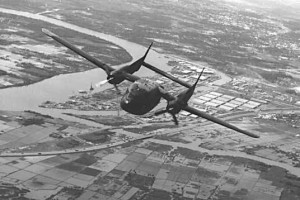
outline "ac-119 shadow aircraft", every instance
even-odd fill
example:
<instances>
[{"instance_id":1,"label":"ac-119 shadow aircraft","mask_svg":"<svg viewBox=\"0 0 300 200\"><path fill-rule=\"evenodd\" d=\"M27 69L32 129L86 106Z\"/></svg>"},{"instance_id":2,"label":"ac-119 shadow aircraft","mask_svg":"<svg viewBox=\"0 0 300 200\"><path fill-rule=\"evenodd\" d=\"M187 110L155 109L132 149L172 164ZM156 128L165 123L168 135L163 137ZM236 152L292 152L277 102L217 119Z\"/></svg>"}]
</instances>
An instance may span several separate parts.
<instances>
[{"instance_id":1,"label":"ac-119 shadow aircraft","mask_svg":"<svg viewBox=\"0 0 300 200\"><path fill-rule=\"evenodd\" d=\"M192 96L204 69L203 69L195 83L191 85L145 62L145 59L151 47L152 43L147 50L144 56L131 64L117 69L115 69L109 66L76 47L60 37L46 29L41 30L47 35L76 53L80 55L103 70L107 73L107 81L112 84L117 88L117 84L118 84L125 80L133 82L127 89L124 95L122 96L120 104L121 108L129 113L137 115L143 115L147 113L157 106L163 97L167 102L167 105L165 110L155 112L156 115L167 113L171 114L175 123L178 124L176 116L181 110L184 110L218 124L252 137L259 138L259 136L248 131L243 130L224 121L218 118L196 109L188 105L188 101ZM154 81L133 75L133 73L139 70L142 65L178 83L188 88L176 96L172 95L165 90L163 86Z\"/></svg>"}]
</instances>

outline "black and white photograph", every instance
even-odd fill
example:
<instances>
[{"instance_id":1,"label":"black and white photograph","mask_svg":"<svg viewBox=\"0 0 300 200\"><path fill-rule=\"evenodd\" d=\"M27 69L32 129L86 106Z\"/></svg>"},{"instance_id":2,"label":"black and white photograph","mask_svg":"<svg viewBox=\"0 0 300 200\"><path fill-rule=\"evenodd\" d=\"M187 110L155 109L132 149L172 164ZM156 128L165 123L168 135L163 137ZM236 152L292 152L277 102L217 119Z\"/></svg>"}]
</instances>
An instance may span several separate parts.
<instances>
[{"instance_id":1,"label":"black and white photograph","mask_svg":"<svg viewBox=\"0 0 300 200\"><path fill-rule=\"evenodd\" d=\"M300 0L74 0L0 0L0 200L300 200Z\"/></svg>"}]
</instances>

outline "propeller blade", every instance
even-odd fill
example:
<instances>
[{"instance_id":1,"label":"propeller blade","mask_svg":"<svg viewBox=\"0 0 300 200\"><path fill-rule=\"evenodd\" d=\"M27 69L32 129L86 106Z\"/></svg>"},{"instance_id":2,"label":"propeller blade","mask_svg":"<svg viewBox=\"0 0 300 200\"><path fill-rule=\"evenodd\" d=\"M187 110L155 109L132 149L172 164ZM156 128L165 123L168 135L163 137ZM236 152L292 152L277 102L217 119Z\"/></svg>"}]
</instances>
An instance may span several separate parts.
<instances>
[{"instance_id":1,"label":"propeller blade","mask_svg":"<svg viewBox=\"0 0 300 200\"><path fill-rule=\"evenodd\" d=\"M109 80L106 79L106 80L101 81L95 84L96 87L100 87L106 84L106 82L107 84Z\"/></svg>"},{"instance_id":2,"label":"propeller blade","mask_svg":"<svg viewBox=\"0 0 300 200\"><path fill-rule=\"evenodd\" d=\"M117 92L117 94L121 94L121 92L115 83L114 86Z\"/></svg>"},{"instance_id":3,"label":"propeller blade","mask_svg":"<svg viewBox=\"0 0 300 200\"><path fill-rule=\"evenodd\" d=\"M177 118L175 114L171 113L171 114L173 118L173 120L176 126L177 125L179 124Z\"/></svg>"}]
</instances>

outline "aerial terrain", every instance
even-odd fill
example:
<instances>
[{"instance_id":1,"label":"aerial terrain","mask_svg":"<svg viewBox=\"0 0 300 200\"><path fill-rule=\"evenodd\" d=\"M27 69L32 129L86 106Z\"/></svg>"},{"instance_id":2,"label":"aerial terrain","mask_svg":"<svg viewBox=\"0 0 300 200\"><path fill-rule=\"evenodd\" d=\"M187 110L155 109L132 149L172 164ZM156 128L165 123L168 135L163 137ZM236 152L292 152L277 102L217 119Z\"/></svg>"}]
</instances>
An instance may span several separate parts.
<instances>
[{"instance_id":1,"label":"aerial terrain","mask_svg":"<svg viewBox=\"0 0 300 200\"><path fill-rule=\"evenodd\" d=\"M140 200L196 199L233 200L300 200L300 26L299 1L251 0L153 0L149 1L127 0L50 0L0 0L0 199L91 200ZM41 32L42 28L48 29L110 66L117 68L142 56L151 42L155 42L145 61L193 85L204 66L205 71L189 104L198 109L218 117L236 126L257 134L260 138L252 138L182 111L178 117L180 125L175 126L169 113L157 116L151 112L142 116L130 115L119 108L120 96L111 85L96 87L97 83L107 78L105 72L59 44ZM185 88L143 67L137 75L153 80L162 85L174 96ZM125 81L118 86L122 94L130 83ZM163 108L166 104L163 99L157 109Z\"/></svg>"}]
</instances>

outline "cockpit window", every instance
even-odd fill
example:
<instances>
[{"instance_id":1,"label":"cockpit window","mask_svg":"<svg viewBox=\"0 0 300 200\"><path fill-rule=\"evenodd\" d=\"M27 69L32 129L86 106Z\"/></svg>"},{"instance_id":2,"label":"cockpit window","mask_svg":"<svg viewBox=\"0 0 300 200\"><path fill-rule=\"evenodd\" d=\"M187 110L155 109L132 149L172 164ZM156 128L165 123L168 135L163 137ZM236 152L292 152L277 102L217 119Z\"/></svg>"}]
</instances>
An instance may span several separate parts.
<instances>
[{"instance_id":1,"label":"cockpit window","mask_svg":"<svg viewBox=\"0 0 300 200\"><path fill-rule=\"evenodd\" d=\"M139 91L140 90L139 86L135 83L133 83L129 88L129 92L131 93L132 92Z\"/></svg>"},{"instance_id":2,"label":"cockpit window","mask_svg":"<svg viewBox=\"0 0 300 200\"><path fill-rule=\"evenodd\" d=\"M139 97L144 95L146 91L141 86L143 85L138 83L133 83L128 89L128 93L127 97L131 99L132 99L139 96Z\"/></svg>"}]
</instances>

